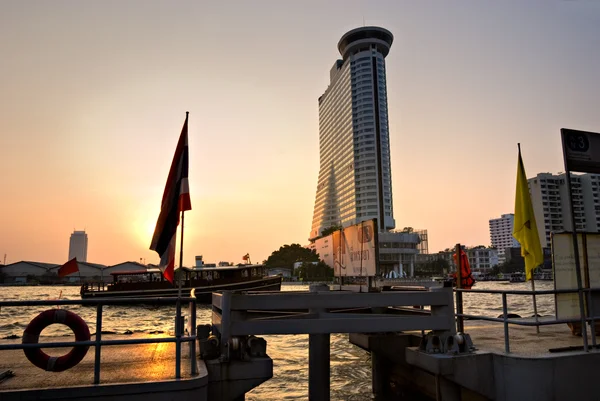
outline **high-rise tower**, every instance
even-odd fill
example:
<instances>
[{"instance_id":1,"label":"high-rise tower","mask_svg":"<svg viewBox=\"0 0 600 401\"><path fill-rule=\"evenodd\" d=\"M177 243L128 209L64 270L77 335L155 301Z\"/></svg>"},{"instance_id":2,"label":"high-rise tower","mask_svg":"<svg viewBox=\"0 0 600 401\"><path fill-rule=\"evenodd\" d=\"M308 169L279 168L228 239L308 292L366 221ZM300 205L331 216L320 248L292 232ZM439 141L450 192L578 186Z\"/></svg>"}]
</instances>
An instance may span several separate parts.
<instances>
[{"instance_id":1,"label":"high-rise tower","mask_svg":"<svg viewBox=\"0 0 600 401\"><path fill-rule=\"evenodd\" d=\"M498 263L502 264L506 261L505 250L507 248L516 248L521 247L519 243L512 235L514 227L514 214L503 214L500 218L490 219L489 222L489 226L491 243L491 247L497 249Z\"/></svg>"},{"instance_id":2,"label":"high-rise tower","mask_svg":"<svg viewBox=\"0 0 600 401\"><path fill-rule=\"evenodd\" d=\"M87 255L88 239L87 235L85 231L74 231L71 235L70 239L69 250L69 260L76 257L78 261L83 262L87 262Z\"/></svg>"},{"instance_id":3,"label":"high-rise tower","mask_svg":"<svg viewBox=\"0 0 600 401\"><path fill-rule=\"evenodd\" d=\"M319 99L319 127L320 165L310 240L318 237L324 229L338 225L347 226L377 217L380 232L396 228L393 214L387 98L385 60L393 41L393 35L388 30L378 27L361 27L350 31L343 35L338 44L342 59L335 62L330 72L330 85Z\"/></svg>"}]
</instances>

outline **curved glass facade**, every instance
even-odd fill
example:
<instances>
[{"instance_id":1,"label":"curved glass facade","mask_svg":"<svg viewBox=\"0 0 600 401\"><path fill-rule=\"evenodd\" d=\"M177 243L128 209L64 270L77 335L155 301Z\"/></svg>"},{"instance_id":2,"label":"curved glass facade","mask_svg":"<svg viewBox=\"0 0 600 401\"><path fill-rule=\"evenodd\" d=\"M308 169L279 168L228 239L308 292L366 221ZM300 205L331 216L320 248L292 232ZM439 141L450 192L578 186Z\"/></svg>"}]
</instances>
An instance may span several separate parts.
<instances>
[{"instance_id":1,"label":"curved glass facade","mask_svg":"<svg viewBox=\"0 0 600 401\"><path fill-rule=\"evenodd\" d=\"M393 217L388 116L385 65L385 58L393 38L389 32L381 28L367 27L350 32L358 32L359 46L350 40L356 35L344 35L343 60L336 61L332 69L330 86L319 99L319 125L320 167L310 239L318 237L324 229L337 225L347 226L377 217L380 232L395 228L395 222ZM390 41L382 43L379 37L368 40L371 31L380 36L382 31Z\"/></svg>"}]
</instances>

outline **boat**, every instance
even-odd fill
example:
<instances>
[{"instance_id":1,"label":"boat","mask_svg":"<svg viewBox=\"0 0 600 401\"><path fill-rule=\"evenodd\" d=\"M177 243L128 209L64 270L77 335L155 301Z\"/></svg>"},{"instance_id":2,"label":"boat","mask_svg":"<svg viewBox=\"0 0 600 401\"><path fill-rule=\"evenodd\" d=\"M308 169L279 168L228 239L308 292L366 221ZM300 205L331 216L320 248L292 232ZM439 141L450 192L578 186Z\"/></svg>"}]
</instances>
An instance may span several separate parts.
<instances>
[{"instance_id":1,"label":"boat","mask_svg":"<svg viewBox=\"0 0 600 401\"><path fill-rule=\"evenodd\" d=\"M181 296L189 296L193 288L198 303L212 303L212 292L225 291L280 291L282 279L281 275L269 276L265 265L242 265L240 266L181 268L185 275L181 283ZM119 271L112 272L113 283L86 283L81 286L80 294L83 299L143 297L149 298L164 297L175 297L179 295L179 288L177 284L172 284L164 278L160 269L156 268L149 268L145 270Z\"/></svg>"},{"instance_id":2,"label":"boat","mask_svg":"<svg viewBox=\"0 0 600 401\"><path fill-rule=\"evenodd\" d=\"M526 278L524 273L520 272L518 273L512 273L509 280L511 283L524 282L526 281Z\"/></svg>"}]
</instances>

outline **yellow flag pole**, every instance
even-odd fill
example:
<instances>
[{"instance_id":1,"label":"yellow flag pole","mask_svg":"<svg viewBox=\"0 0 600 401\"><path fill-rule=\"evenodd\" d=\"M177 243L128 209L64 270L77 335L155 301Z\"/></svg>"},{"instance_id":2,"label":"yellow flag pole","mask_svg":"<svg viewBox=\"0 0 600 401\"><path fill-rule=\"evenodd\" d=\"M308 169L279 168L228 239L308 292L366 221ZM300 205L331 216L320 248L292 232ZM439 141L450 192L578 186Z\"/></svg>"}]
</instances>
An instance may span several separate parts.
<instances>
[{"instance_id":1,"label":"yellow flag pole","mask_svg":"<svg viewBox=\"0 0 600 401\"><path fill-rule=\"evenodd\" d=\"M538 316L537 310L537 306L535 290L535 283L533 271L532 270L531 282L531 286L533 293L534 291L533 297L533 301L534 313L536 325L536 333L539 334L540 332Z\"/></svg>"},{"instance_id":2,"label":"yellow flag pole","mask_svg":"<svg viewBox=\"0 0 600 401\"><path fill-rule=\"evenodd\" d=\"M539 326L539 322L537 310L537 306L535 290L534 268L532 268L531 273L531 286L533 294L533 300L534 314L536 325L536 333L539 334L540 332ZM520 143L518 143L519 163L522 163ZM525 265L525 274L527 278L527 262ZM526 175L524 178L525 178L526 181ZM523 244L520 245L523 246Z\"/></svg>"}]
</instances>

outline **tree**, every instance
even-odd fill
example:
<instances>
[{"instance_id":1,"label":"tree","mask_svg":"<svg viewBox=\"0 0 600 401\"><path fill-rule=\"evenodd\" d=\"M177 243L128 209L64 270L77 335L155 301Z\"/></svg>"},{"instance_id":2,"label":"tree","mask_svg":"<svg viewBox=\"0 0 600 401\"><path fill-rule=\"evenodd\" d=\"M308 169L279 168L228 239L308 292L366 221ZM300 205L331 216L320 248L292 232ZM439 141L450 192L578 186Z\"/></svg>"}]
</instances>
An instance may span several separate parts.
<instances>
[{"instance_id":1,"label":"tree","mask_svg":"<svg viewBox=\"0 0 600 401\"><path fill-rule=\"evenodd\" d=\"M413 227L404 227L402 231L404 233L410 233L414 232L414 231Z\"/></svg>"},{"instance_id":2,"label":"tree","mask_svg":"<svg viewBox=\"0 0 600 401\"><path fill-rule=\"evenodd\" d=\"M293 269L295 262L319 262L319 255L314 251L297 244L292 244L290 245L284 245L270 255L266 261L265 265L270 268L283 267Z\"/></svg>"},{"instance_id":3,"label":"tree","mask_svg":"<svg viewBox=\"0 0 600 401\"><path fill-rule=\"evenodd\" d=\"M296 269L295 274L300 278L305 281L330 281L334 276L334 269L332 268L322 261L316 263L304 262L301 266Z\"/></svg>"},{"instance_id":4,"label":"tree","mask_svg":"<svg viewBox=\"0 0 600 401\"><path fill-rule=\"evenodd\" d=\"M524 272L524 262L522 258L519 262L519 260L511 260L509 263L508 261L498 266L501 273L507 273Z\"/></svg>"},{"instance_id":5,"label":"tree","mask_svg":"<svg viewBox=\"0 0 600 401\"><path fill-rule=\"evenodd\" d=\"M335 226L331 226L321 231L321 237L325 237L331 234L336 231L338 231L342 229L342 227L338 225L333 225Z\"/></svg>"},{"instance_id":6,"label":"tree","mask_svg":"<svg viewBox=\"0 0 600 401\"><path fill-rule=\"evenodd\" d=\"M447 260L439 258L441 259L438 259L420 264L415 268L415 276L437 276L442 275L448 273L449 269L449 264Z\"/></svg>"}]
</instances>

